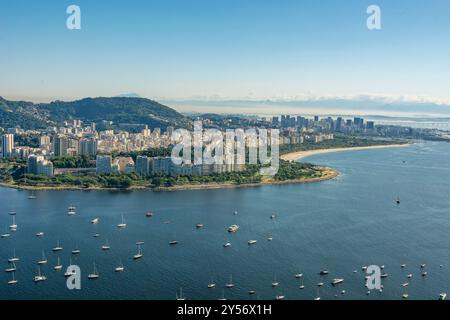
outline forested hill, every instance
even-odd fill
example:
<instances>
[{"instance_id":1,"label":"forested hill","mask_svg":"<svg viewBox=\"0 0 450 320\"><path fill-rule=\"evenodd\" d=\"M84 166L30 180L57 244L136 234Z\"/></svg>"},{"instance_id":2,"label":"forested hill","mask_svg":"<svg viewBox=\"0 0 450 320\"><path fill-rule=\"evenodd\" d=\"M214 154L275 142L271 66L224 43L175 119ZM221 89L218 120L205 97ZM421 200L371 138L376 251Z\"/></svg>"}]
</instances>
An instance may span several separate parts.
<instances>
[{"instance_id":1,"label":"forested hill","mask_svg":"<svg viewBox=\"0 0 450 320\"><path fill-rule=\"evenodd\" d=\"M113 121L116 124L146 124L153 128L158 127L164 128L168 126L183 127L187 125L188 119L176 111L155 101L143 98L131 97L111 97L87 98L70 102L58 101L36 104L30 102L20 101L9 101L0 97L0 126L5 128L10 127L19 126L25 129L41 128L50 125L54 125L61 124L64 120L73 119L79 119L86 122L99 122L103 120Z\"/></svg>"}]
</instances>

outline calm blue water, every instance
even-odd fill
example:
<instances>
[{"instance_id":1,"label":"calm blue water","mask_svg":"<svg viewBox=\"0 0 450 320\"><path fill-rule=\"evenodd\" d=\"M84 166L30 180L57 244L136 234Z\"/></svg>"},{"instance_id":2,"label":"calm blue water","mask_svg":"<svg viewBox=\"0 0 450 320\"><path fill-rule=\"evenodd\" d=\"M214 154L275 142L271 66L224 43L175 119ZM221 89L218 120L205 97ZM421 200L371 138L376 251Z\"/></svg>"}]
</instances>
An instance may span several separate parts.
<instances>
[{"instance_id":1,"label":"calm blue water","mask_svg":"<svg viewBox=\"0 0 450 320\"><path fill-rule=\"evenodd\" d=\"M312 156L307 161L328 165L337 169L343 174L335 180L318 183L239 189L170 192L166 193L138 192L96 192L66 191L38 192L36 201L26 199L29 192L0 188L0 233L4 233L11 220L8 211L17 210L18 231L9 238L0 240L0 266L6 268L14 247L20 260L16 277L19 281L17 286L6 285L11 275L0 270L0 299L173 299L180 286L188 299L218 299L223 293L227 299L272 299L278 294L285 294L287 299L312 299L317 296L317 283L322 281L326 284L318 293L324 299L354 299L400 299L407 273L414 273L408 291L410 299L437 299L440 292L450 292L450 143L424 143L405 148L353 151ZM68 291L62 272L53 271L58 255L51 251L58 239L64 248L60 254L62 263L67 267L72 249L78 246L82 253L72 261L82 268L82 291ZM385 265L389 277L383 281L384 293L373 292L367 297L361 267L371 264ZM43 249L50 263L41 270L49 278L46 282L34 284L31 279L37 272L36 262L42 255ZM132 257L136 252L135 241L145 240L143 260L133 261ZM94 260L101 277L94 282L86 277L92 270ZM336 289L329 284L334 277L345 277L345 283ZM234 222L242 226L238 233L231 235L225 229ZM293 277L298 272L304 272L304 291L298 288L300 281ZM67 207L71 204L77 205L77 216L67 217ZM117 275L113 270L122 259L126 272ZM119 231L116 226L121 220L121 213L125 216L127 228ZM234 289L223 289L231 274L236 285ZM421 278L419 265L426 262L427 278ZM331 272L322 280L317 273L323 267ZM99 249L107 239L111 247L109 253ZM270 287L275 275L280 285L276 288ZM212 278L217 285L215 289L206 288ZM156 213L152 219L144 216L149 209ZM401 206L393 203L398 194L402 198ZM100 217L99 225L92 225L89 220ZM168 246L171 239L179 240L178 246ZM204 223L205 229L195 230L196 223ZM259 240L255 246L247 246L250 239ZM39 231L46 232L42 239L34 235ZM231 248L222 248L226 241L233 243ZM248 290L257 290L256 296L248 296ZM278 213L275 220L269 219L272 213ZM408 264L404 270L399 267L402 263ZM342 289L346 290L346 295L339 294ZM98 231L100 238L92 237ZM274 241L266 241L270 235Z\"/></svg>"}]
</instances>

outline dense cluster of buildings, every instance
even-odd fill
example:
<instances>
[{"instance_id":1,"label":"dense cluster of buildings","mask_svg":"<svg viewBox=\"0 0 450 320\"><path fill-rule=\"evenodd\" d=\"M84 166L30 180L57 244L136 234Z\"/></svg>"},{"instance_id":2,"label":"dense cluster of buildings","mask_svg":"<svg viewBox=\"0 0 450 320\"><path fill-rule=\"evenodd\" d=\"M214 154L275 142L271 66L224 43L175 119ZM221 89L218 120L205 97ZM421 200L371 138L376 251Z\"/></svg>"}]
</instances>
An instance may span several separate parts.
<instances>
[{"instance_id":1,"label":"dense cluster of buildings","mask_svg":"<svg viewBox=\"0 0 450 320\"><path fill-rule=\"evenodd\" d=\"M341 117L334 119L332 117L328 117L320 119L318 115L313 118L308 118L301 116L282 115L281 117L277 116L273 117L271 122L272 126L283 129L293 128L310 129L315 129L319 131L351 133L362 132L366 133L375 130L375 125L373 121L366 121L360 117L355 117L352 119L345 119Z\"/></svg>"}]
</instances>

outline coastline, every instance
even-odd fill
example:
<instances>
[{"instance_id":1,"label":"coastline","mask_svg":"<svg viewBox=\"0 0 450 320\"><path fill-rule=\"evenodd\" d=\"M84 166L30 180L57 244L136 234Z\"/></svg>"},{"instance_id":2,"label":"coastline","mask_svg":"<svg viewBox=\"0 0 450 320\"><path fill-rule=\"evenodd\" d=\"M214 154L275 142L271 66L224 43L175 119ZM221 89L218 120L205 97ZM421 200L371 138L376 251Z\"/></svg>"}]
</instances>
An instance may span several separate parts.
<instances>
[{"instance_id":1,"label":"coastline","mask_svg":"<svg viewBox=\"0 0 450 320\"><path fill-rule=\"evenodd\" d=\"M216 189L239 188L258 187L270 185L280 185L289 184L308 183L319 182L333 179L339 176L339 172L327 167L320 167L323 171L323 175L319 177L292 179L281 181L270 179L263 180L259 183L240 184L230 183L193 184L187 185L182 185L167 187L134 186L129 188L113 188L91 187L86 188L75 186L23 186L1 182L0 183L0 187L4 187L28 191L64 191L68 190L77 191L144 191L161 192L172 191L195 190Z\"/></svg>"},{"instance_id":2,"label":"coastline","mask_svg":"<svg viewBox=\"0 0 450 320\"><path fill-rule=\"evenodd\" d=\"M365 150L375 149L388 148L397 148L406 147L411 145L411 143L405 143L401 144L377 145L372 146L352 147L344 147L338 148L322 149L310 150L298 151L285 154L280 156L281 159L287 161L294 161L299 160L305 157L320 154L327 153L331 153L344 151Z\"/></svg>"}]
</instances>

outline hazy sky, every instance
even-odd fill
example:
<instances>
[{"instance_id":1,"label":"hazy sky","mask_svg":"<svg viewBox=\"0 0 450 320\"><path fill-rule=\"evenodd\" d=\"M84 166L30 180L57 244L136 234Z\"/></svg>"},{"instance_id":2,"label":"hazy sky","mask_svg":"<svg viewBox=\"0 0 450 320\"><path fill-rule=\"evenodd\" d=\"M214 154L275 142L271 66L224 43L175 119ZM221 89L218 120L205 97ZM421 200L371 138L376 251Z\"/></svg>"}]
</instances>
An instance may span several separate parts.
<instances>
[{"instance_id":1,"label":"hazy sky","mask_svg":"<svg viewBox=\"0 0 450 320\"><path fill-rule=\"evenodd\" d=\"M307 93L311 95L343 95L366 94L427 96L439 99L450 99L450 0L327 0L134 0L129 1L65 0L41 1L1 0L0 8L0 96L37 100L68 99L89 96L109 96L131 92L150 98L169 99L218 96L227 98L246 97L263 98L277 96L291 97ZM382 12L382 31L369 31L366 26L367 7L372 4L380 5ZM66 9L71 3L81 6L82 30L66 30Z\"/></svg>"}]
</instances>

